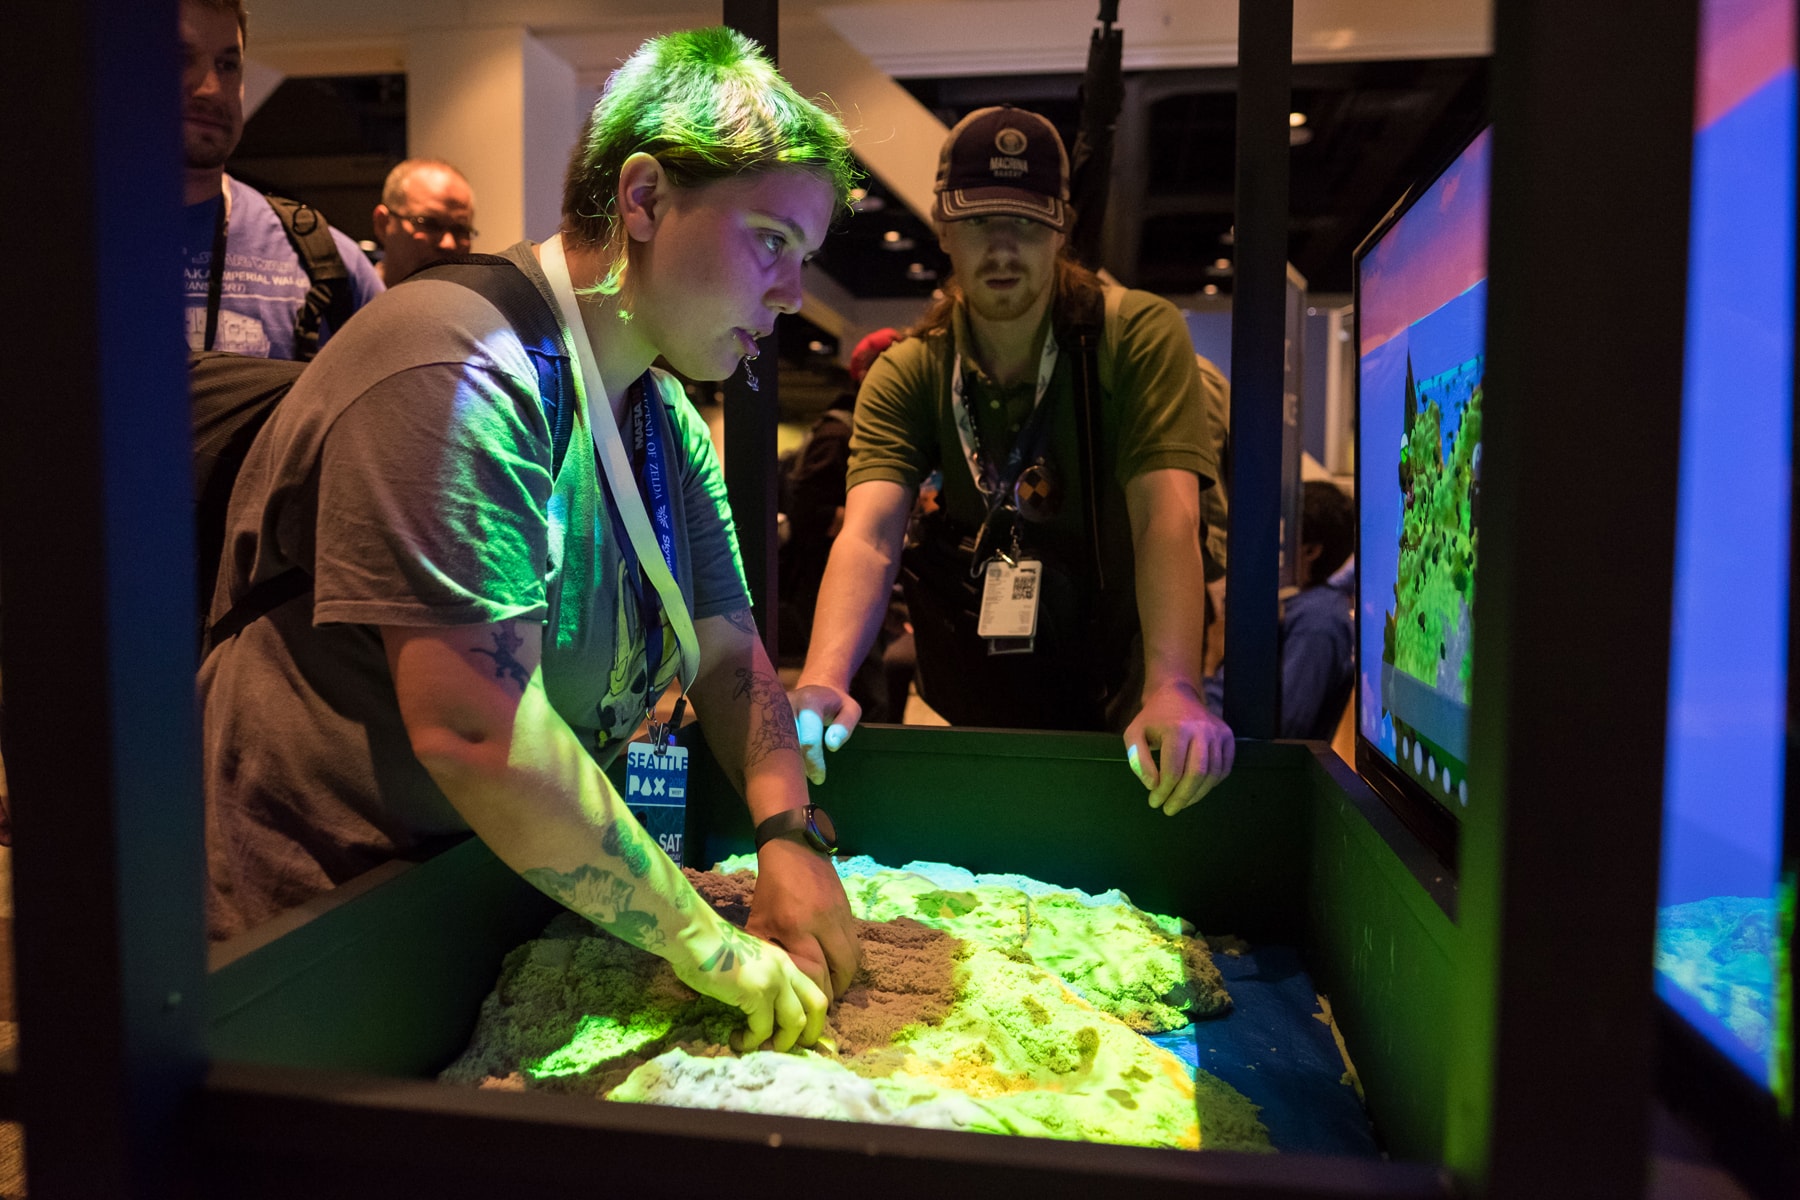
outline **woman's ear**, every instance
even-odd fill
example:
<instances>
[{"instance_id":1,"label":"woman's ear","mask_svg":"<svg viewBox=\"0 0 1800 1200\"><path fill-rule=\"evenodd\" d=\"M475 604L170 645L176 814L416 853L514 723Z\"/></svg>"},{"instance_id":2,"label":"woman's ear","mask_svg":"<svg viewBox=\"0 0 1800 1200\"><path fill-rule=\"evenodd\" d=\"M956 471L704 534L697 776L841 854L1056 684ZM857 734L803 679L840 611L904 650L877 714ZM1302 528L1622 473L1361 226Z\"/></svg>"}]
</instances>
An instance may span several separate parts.
<instances>
[{"instance_id":1,"label":"woman's ear","mask_svg":"<svg viewBox=\"0 0 1800 1200\"><path fill-rule=\"evenodd\" d=\"M618 212L625 231L632 240L646 242L650 241L667 206L671 184L659 161L649 153L639 152L630 156L620 168Z\"/></svg>"}]
</instances>

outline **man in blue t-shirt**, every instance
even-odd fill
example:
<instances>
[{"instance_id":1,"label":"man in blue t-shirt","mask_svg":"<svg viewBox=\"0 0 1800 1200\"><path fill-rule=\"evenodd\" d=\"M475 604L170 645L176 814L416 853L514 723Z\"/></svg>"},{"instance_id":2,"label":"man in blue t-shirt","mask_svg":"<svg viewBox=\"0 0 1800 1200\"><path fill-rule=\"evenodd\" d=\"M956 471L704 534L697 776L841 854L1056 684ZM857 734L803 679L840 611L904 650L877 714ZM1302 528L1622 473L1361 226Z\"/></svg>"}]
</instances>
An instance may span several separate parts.
<instances>
[{"instance_id":1,"label":"man in blue t-shirt","mask_svg":"<svg viewBox=\"0 0 1800 1200\"><path fill-rule=\"evenodd\" d=\"M1286 602L1279 627L1282 681L1280 737L1330 740L1351 693L1354 676L1353 574L1341 571L1354 551L1355 512L1352 500L1333 482L1312 479L1303 485L1300 570L1304 581L1302 590Z\"/></svg>"},{"instance_id":2,"label":"man in blue t-shirt","mask_svg":"<svg viewBox=\"0 0 1800 1200\"><path fill-rule=\"evenodd\" d=\"M290 359L308 356L304 341L297 352L296 321L313 282L277 214L262 193L226 175L223 168L243 132L243 56L246 16L241 0L181 0L180 29L183 52L184 231L182 260L186 303L186 335L190 350L210 349L268 358ZM353 241L333 228L331 238L348 272L351 311L384 290L370 263ZM317 331L320 344L330 335L331 322L326 316ZM222 262L215 263L215 248L223 244Z\"/></svg>"}]
</instances>

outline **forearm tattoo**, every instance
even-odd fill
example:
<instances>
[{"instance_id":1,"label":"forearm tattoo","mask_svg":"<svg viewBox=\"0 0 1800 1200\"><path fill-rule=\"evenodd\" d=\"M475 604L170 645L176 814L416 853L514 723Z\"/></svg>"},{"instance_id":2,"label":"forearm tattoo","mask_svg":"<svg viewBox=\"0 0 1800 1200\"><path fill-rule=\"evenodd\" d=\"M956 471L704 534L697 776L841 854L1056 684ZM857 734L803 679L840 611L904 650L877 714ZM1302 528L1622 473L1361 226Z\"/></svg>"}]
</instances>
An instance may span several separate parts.
<instances>
[{"instance_id":1,"label":"forearm tattoo","mask_svg":"<svg viewBox=\"0 0 1800 1200\"><path fill-rule=\"evenodd\" d=\"M749 699L750 709L743 767L746 774L755 765L771 754L781 750L799 750L794 717L784 689L773 675L744 666L736 670L737 685L733 693L733 699Z\"/></svg>"},{"instance_id":2,"label":"forearm tattoo","mask_svg":"<svg viewBox=\"0 0 1800 1200\"><path fill-rule=\"evenodd\" d=\"M731 925L721 923L721 943L714 953L700 964L703 971L731 971L741 963L752 961L762 957L764 950L764 943Z\"/></svg>"},{"instance_id":3,"label":"forearm tattoo","mask_svg":"<svg viewBox=\"0 0 1800 1200\"><path fill-rule=\"evenodd\" d=\"M571 872L561 872L546 868L531 868L521 874L525 880L566 907L602 927L629 944L654 952L665 944L666 938L654 913L633 906L637 885L608 871L586 864Z\"/></svg>"},{"instance_id":4,"label":"forearm tattoo","mask_svg":"<svg viewBox=\"0 0 1800 1200\"><path fill-rule=\"evenodd\" d=\"M629 827L622 821L615 821L607 826L602 835L602 850L622 860L633 878L642 879L648 875L651 863L651 852L645 841L648 835L634 822Z\"/></svg>"},{"instance_id":5,"label":"forearm tattoo","mask_svg":"<svg viewBox=\"0 0 1800 1200\"><path fill-rule=\"evenodd\" d=\"M493 631L494 649L473 648L470 653L486 656L494 660L494 678L511 678L523 692L528 683L528 673L514 653L524 645L524 638L513 631L510 626L503 626Z\"/></svg>"},{"instance_id":6,"label":"forearm tattoo","mask_svg":"<svg viewBox=\"0 0 1800 1200\"><path fill-rule=\"evenodd\" d=\"M760 637L751 609L744 609L735 612L724 614L724 619L734 627L741 631Z\"/></svg>"}]
</instances>

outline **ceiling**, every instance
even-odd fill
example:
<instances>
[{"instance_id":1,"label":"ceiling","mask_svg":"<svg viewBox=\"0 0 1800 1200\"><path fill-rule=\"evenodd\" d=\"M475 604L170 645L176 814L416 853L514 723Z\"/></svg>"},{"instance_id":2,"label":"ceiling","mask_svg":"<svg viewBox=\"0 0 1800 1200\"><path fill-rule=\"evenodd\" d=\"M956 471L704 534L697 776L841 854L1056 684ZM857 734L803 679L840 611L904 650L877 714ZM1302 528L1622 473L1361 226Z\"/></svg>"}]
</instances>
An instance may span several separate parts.
<instances>
[{"instance_id":1,"label":"ceiling","mask_svg":"<svg viewBox=\"0 0 1800 1200\"><path fill-rule=\"evenodd\" d=\"M942 131L976 107L1010 101L1043 112L1073 145L1081 76L1098 0L933 0L917 3L782 1L779 51L784 69L805 92L826 91L848 114L868 176L860 211L840 223L817 258L824 290L849 302L922 301L948 267L923 219ZM631 0L255 0L251 27L252 89L268 96L252 118L232 169L249 179L314 202L354 237L365 238L381 178L406 148L406 54L409 39L423 32L517 24L574 66L583 87L597 89L612 66L652 32L717 21L718 4L688 4L648 14ZM1351 252L1411 181L1429 172L1481 123L1486 106L1489 0L1299 0L1292 109L1305 120L1291 131L1290 258L1315 295L1348 293ZM1126 95L1116 135L1112 193L1102 237L1102 265L1123 282L1178 297L1230 293L1234 180L1236 0L1120 0ZM784 358L842 358L848 352L820 328L802 320L783 339Z\"/></svg>"}]
</instances>

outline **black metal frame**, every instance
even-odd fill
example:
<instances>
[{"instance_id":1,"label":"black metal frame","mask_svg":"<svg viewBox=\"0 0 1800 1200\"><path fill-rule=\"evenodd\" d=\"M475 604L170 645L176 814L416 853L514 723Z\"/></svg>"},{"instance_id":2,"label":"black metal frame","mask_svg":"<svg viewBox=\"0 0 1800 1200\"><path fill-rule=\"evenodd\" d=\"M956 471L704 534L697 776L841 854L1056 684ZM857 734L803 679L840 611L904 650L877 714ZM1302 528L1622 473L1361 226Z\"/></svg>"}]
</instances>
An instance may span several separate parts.
<instances>
[{"instance_id":1,"label":"black metal frame","mask_svg":"<svg viewBox=\"0 0 1800 1200\"><path fill-rule=\"evenodd\" d=\"M1644 1190L1652 1053L1650 960L1656 897L1685 291L1650 249L1686 247L1697 0L1511 0L1495 6L1494 132L1488 293L1487 396L1483 417L1482 586L1477 602L1468 811L1462 829L1460 917L1467 967L1458 977L1447 1165L1491 1196L1639 1196ZM1616 604L1616 588L1629 585L1632 603Z\"/></svg>"},{"instance_id":2,"label":"black metal frame","mask_svg":"<svg viewBox=\"0 0 1800 1200\"><path fill-rule=\"evenodd\" d=\"M1239 48L1235 222L1235 279L1232 302L1230 554L1227 563L1228 615L1225 634L1225 719L1239 737L1274 738L1279 728L1278 575L1288 261L1289 164L1288 115L1290 111L1293 27L1293 0L1239 0Z\"/></svg>"},{"instance_id":3,"label":"black metal frame","mask_svg":"<svg viewBox=\"0 0 1800 1200\"><path fill-rule=\"evenodd\" d=\"M778 488L779 332L773 332L758 342L759 354L725 382L725 460L730 466L726 475L727 493L755 616L770 662L779 662L777 494ZM723 0L723 22L761 44L771 61L779 64L779 0Z\"/></svg>"},{"instance_id":4,"label":"black metal frame","mask_svg":"<svg viewBox=\"0 0 1800 1200\"><path fill-rule=\"evenodd\" d=\"M73 0L19 9L0 55L7 159L0 195L16 276L33 290L32 334L0 362L0 570L6 579L7 749L15 796L22 1113L34 1195L162 1195L184 1188L186 1144L261 1171L275 1191L311 1156L315 1195L435 1178L453 1193L455 1167L516 1168L583 1186L604 1177L675 1195L718 1143L778 1132L757 1189L837 1179L866 1192L1075 1191L1106 1163L1158 1194L1340 1195L1359 1187L1339 1160L1175 1158L1138 1168L1129 1148L971 1141L920 1132L917 1153L864 1159L857 1126L823 1134L732 1115L609 1111L575 1127L514 1096L532 1116L484 1116L485 1097L217 1065L201 1083L200 819L191 702L187 487L177 307L168 276L177 226L173 106L144 100L174 94L173 1ZM1649 1077L1650 971L1660 780L1682 297L1644 247L1684 245L1695 0L1511 0L1496 7L1494 242L1490 262L1490 381L1518 401L1485 429L1483 644L1477 654L1473 788L1508 800L1466 824L1460 907L1467 968L1460 975L1445 1161L1465 1186L1490 1197L1641 1194ZM1286 76L1286 56L1258 43L1289 4L1243 4L1245 88ZM536 1166L511 1159L521 1131L543 1124L555 1153ZM1629 428L1630 452L1597 460L1582 450ZM1630 577L1641 602L1602 607L1609 586ZM1387 1168L1361 1194L1406 1183Z\"/></svg>"}]
</instances>

